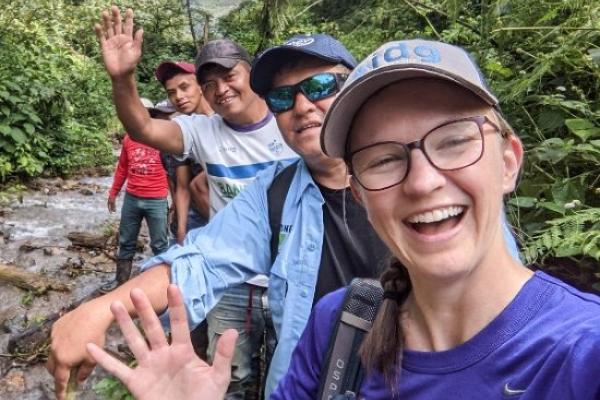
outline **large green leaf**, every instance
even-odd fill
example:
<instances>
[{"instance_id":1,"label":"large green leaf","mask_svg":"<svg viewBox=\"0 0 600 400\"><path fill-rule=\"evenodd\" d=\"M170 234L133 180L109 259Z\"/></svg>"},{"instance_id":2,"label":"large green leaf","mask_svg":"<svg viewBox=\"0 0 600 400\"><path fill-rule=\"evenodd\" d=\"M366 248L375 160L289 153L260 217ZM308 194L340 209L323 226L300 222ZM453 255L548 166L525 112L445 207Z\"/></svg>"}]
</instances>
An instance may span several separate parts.
<instances>
[{"instance_id":1,"label":"large green leaf","mask_svg":"<svg viewBox=\"0 0 600 400\"><path fill-rule=\"evenodd\" d=\"M23 126L23 127L28 134L31 135L34 133L35 129L33 125L29 123L25 123Z\"/></svg>"},{"instance_id":2,"label":"large green leaf","mask_svg":"<svg viewBox=\"0 0 600 400\"><path fill-rule=\"evenodd\" d=\"M600 137L600 127L595 126L592 122L586 119L576 118L574 119L566 119L565 124L571 133L579 137L582 141L586 141L590 138Z\"/></svg>"},{"instance_id":3,"label":"large green leaf","mask_svg":"<svg viewBox=\"0 0 600 400\"><path fill-rule=\"evenodd\" d=\"M552 138L546 140L539 146L535 149L533 154L541 161L552 163L558 163L568 155L567 147L567 143L563 139L559 138Z\"/></svg>"},{"instance_id":4,"label":"large green leaf","mask_svg":"<svg viewBox=\"0 0 600 400\"><path fill-rule=\"evenodd\" d=\"M522 208L534 208L538 201L538 199L534 197L520 196L515 196L517 197L510 198L508 201L509 204Z\"/></svg>"},{"instance_id":5,"label":"large green leaf","mask_svg":"<svg viewBox=\"0 0 600 400\"><path fill-rule=\"evenodd\" d=\"M560 214L564 214L565 212L565 208L561 205L553 202L543 201L537 203L537 206L546 209Z\"/></svg>"},{"instance_id":6,"label":"large green leaf","mask_svg":"<svg viewBox=\"0 0 600 400\"><path fill-rule=\"evenodd\" d=\"M546 131L552 131L563 126L565 122L564 117L560 112L545 110L540 113L537 120L539 128Z\"/></svg>"},{"instance_id":7,"label":"large green leaf","mask_svg":"<svg viewBox=\"0 0 600 400\"><path fill-rule=\"evenodd\" d=\"M27 137L21 129L17 127L13 127L11 130L10 135L15 142L21 144L25 143L27 141Z\"/></svg>"},{"instance_id":8,"label":"large green leaf","mask_svg":"<svg viewBox=\"0 0 600 400\"><path fill-rule=\"evenodd\" d=\"M551 192L555 203L563 205L568 202L575 200L579 200L581 201L584 197L584 190L578 182L574 180L565 179L558 181L552 185Z\"/></svg>"}]
</instances>

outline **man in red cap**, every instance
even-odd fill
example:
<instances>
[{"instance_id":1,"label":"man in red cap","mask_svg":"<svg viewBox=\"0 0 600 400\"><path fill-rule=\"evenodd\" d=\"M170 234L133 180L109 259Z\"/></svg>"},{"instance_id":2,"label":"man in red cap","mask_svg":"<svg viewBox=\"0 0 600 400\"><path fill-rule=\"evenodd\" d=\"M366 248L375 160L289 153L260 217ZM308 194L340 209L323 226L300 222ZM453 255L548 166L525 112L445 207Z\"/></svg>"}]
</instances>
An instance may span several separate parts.
<instances>
[{"instance_id":1,"label":"man in red cap","mask_svg":"<svg viewBox=\"0 0 600 400\"><path fill-rule=\"evenodd\" d=\"M101 36L103 59L113 85L113 97L119 118L132 137L148 145L174 155L181 160L191 159L202 164L208 176L209 184L210 217L218 220L218 212L255 180L259 173L277 162L288 163L297 159L297 154L284 142L274 117L261 97L250 86L251 59L246 50L230 40L222 39L212 41L203 46L196 60L196 78L201 85L204 96L216 114L209 117L197 114L180 116L171 121L150 119L139 103L134 71L141 57L141 35L136 34L134 46L120 46L114 41L107 41L105 36ZM253 274L227 289L207 317L211 342L209 346L209 359L214 357L215 341L226 328L236 328L241 336L237 344L232 371L232 383L228 394L228 398L243 398L256 381L260 370L257 366L266 326L271 325L267 303L267 290L268 278L262 274ZM169 91L172 78L159 74L158 78L163 80L169 96L173 93ZM274 329L267 329L269 340L270 347L274 347ZM174 106L185 107L186 101L174 98ZM125 29L132 27L132 14L128 13ZM203 229L192 230L184 241L184 246L192 236ZM233 229L227 231L227 236L236 237L237 231ZM120 20L117 6L113 7L114 18ZM170 68L180 69L181 64L171 63ZM178 251L179 247L173 246L173 251Z\"/></svg>"},{"instance_id":2,"label":"man in red cap","mask_svg":"<svg viewBox=\"0 0 600 400\"><path fill-rule=\"evenodd\" d=\"M187 232L192 229L205 225L208 220L209 210L208 187L206 175L200 164L191 160L180 161L168 154L161 151L161 156L174 190L173 196L175 216L175 221L172 227L177 243L181 244ZM182 61L164 61L156 69L155 76L165 89L169 100L177 112L188 115L194 114L207 115L212 115L214 112L206 100L195 78L195 68L193 64Z\"/></svg>"}]
</instances>

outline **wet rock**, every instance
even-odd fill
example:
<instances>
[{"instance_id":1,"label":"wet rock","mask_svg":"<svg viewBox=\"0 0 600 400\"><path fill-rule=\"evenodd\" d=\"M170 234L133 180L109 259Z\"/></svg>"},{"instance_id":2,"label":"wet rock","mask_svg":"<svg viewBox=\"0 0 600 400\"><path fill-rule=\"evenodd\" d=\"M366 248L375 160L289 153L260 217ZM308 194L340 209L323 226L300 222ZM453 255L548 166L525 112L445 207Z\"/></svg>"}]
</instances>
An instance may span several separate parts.
<instances>
[{"instance_id":1,"label":"wet rock","mask_svg":"<svg viewBox=\"0 0 600 400\"><path fill-rule=\"evenodd\" d=\"M77 188L79 188L80 184L77 181L69 179L69 180L64 181L62 185L61 184L61 189L66 190L73 190Z\"/></svg>"},{"instance_id":2,"label":"wet rock","mask_svg":"<svg viewBox=\"0 0 600 400\"><path fill-rule=\"evenodd\" d=\"M57 256L63 253L64 253L64 249L57 247L45 247L43 250L44 255L49 256Z\"/></svg>"},{"instance_id":3,"label":"wet rock","mask_svg":"<svg viewBox=\"0 0 600 400\"><path fill-rule=\"evenodd\" d=\"M12 362L10 358L6 357L0 357L0 378L2 378L6 375L12 364Z\"/></svg>"},{"instance_id":4,"label":"wet rock","mask_svg":"<svg viewBox=\"0 0 600 400\"><path fill-rule=\"evenodd\" d=\"M88 188L83 188L79 190L79 193L86 196L91 196L95 194L96 193L92 190Z\"/></svg>"},{"instance_id":5,"label":"wet rock","mask_svg":"<svg viewBox=\"0 0 600 400\"><path fill-rule=\"evenodd\" d=\"M0 226L0 235L3 239L4 243L7 243L11 241L12 232L14 229L14 227L10 225L2 225L4 226Z\"/></svg>"},{"instance_id":6,"label":"wet rock","mask_svg":"<svg viewBox=\"0 0 600 400\"><path fill-rule=\"evenodd\" d=\"M57 177L53 179L53 186L57 187L58 188L62 187L63 183L64 185L64 181L61 177Z\"/></svg>"},{"instance_id":7,"label":"wet rock","mask_svg":"<svg viewBox=\"0 0 600 400\"><path fill-rule=\"evenodd\" d=\"M2 331L9 334L17 334L22 331L23 327L26 326L26 318L22 308L19 307L18 312L20 312L7 319L2 323Z\"/></svg>"},{"instance_id":8,"label":"wet rock","mask_svg":"<svg viewBox=\"0 0 600 400\"><path fill-rule=\"evenodd\" d=\"M67 269L73 269L77 270L77 269L81 270L85 264L85 261L83 257L79 256L78 256L74 258L69 257L63 265L62 268Z\"/></svg>"},{"instance_id":9,"label":"wet rock","mask_svg":"<svg viewBox=\"0 0 600 400\"><path fill-rule=\"evenodd\" d=\"M36 179L27 183L27 187L28 189L37 191L42 190L42 189L45 185L45 181L40 179Z\"/></svg>"},{"instance_id":10,"label":"wet rock","mask_svg":"<svg viewBox=\"0 0 600 400\"><path fill-rule=\"evenodd\" d=\"M20 252L28 253L35 250L42 249L44 255L49 256L56 256L62 254L64 251L64 249L60 247L48 245L45 241L32 239L33 240L28 240L23 243L19 248Z\"/></svg>"},{"instance_id":11,"label":"wet rock","mask_svg":"<svg viewBox=\"0 0 600 400\"><path fill-rule=\"evenodd\" d=\"M114 260L104 253L102 253L90 259L89 262L90 263L94 265L103 264L110 263L108 264L113 264Z\"/></svg>"},{"instance_id":12,"label":"wet rock","mask_svg":"<svg viewBox=\"0 0 600 400\"><path fill-rule=\"evenodd\" d=\"M0 312L0 331L5 332L3 333L8 333L10 332L9 325L7 322L13 318L14 318L15 314L17 311L13 308L7 308L5 309L1 309Z\"/></svg>"},{"instance_id":13,"label":"wet rock","mask_svg":"<svg viewBox=\"0 0 600 400\"><path fill-rule=\"evenodd\" d=\"M51 178L47 178L42 180L43 185L46 186L60 187L61 183L62 185L63 179L60 177L55 177Z\"/></svg>"},{"instance_id":14,"label":"wet rock","mask_svg":"<svg viewBox=\"0 0 600 400\"><path fill-rule=\"evenodd\" d=\"M23 371L10 371L0 382L0 391L4 391L10 393L21 393L25 391L25 380Z\"/></svg>"},{"instance_id":15,"label":"wet rock","mask_svg":"<svg viewBox=\"0 0 600 400\"><path fill-rule=\"evenodd\" d=\"M22 252L31 252L31 251L45 247L45 244L39 243L37 243L31 240L26 240L18 249Z\"/></svg>"}]
</instances>

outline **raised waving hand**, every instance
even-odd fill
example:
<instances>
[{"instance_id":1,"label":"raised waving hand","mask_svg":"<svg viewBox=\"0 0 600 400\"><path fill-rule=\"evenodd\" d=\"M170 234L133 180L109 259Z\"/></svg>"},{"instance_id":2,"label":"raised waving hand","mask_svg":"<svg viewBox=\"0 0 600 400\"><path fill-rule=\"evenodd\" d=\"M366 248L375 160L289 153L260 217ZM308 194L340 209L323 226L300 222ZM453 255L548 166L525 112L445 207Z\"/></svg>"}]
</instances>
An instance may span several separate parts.
<instances>
[{"instance_id":1,"label":"raised waving hand","mask_svg":"<svg viewBox=\"0 0 600 400\"><path fill-rule=\"evenodd\" d=\"M118 302L112 303L111 308L130 348L138 362L138 366L132 369L116 359L91 342L87 347L90 354L96 361L125 384L137 400L155 400L223 399L230 380L231 362L238 333L234 330L227 330L218 342L216 355L212 366L200 359L194 352L190 337L186 314L179 290L175 285L170 285L167 291L172 335L172 343L168 343L159 321L148 299L141 289L132 289L131 297L141 321L148 343L140 333L122 304Z\"/></svg>"},{"instance_id":2,"label":"raised waving hand","mask_svg":"<svg viewBox=\"0 0 600 400\"><path fill-rule=\"evenodd\" d=\"M105 66L109 74L113 79L127 76L133 73L141 57L142 49L143 29L138 29L134 34L133 17L133 11L128 8L123 21L118 7L112 6L110 11L106 10L102 12L102 24L96 24L94 28L101 47L102 54Z\"/></svg>"}]
</instances>

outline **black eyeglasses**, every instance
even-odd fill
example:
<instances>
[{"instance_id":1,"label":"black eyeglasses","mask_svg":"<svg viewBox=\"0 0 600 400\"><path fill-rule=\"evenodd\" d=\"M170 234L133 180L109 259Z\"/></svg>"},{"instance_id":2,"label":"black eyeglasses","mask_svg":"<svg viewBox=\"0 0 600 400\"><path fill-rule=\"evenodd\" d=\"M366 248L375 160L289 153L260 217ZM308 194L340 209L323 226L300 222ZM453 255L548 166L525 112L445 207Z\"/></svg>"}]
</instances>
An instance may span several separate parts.
<instances>
[{"instance_id":1,"label":"black eyeglasses","mask_svg":"<svg viewBox=\"0 0 600 400\"><path fill-rule=\"evenodd\" d=\"M273 88L266 93L265 100L272 113L281 113L289 110L294 107L296 96L298 92L302 93L312 102L326 98L335 94L340 90L348 75L337 73L319 73L308 78L294 85L282 86Z\"/></svg>"},{"instance_id":2,"label":"black eyeglasses","mask_svg":"<svg viewBox=\"0 0 600 400\"><path fill-rule=\"evenodd\" d=\"M411 149L420 149L433 167L443 171L450 171L465 168L478 162L482 157L484 150L483 124L487 123L493 127L496 132L500 132L498 126L484 116L476 116L447 122L432 129L421 139L407 144L394 141L386 141L372 144L352 152L349 157L351 172L353 176L361 186L370 191L383 190L402 183L406 178L410 170Z\"/></svg>"}]
</instances>

